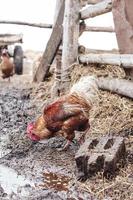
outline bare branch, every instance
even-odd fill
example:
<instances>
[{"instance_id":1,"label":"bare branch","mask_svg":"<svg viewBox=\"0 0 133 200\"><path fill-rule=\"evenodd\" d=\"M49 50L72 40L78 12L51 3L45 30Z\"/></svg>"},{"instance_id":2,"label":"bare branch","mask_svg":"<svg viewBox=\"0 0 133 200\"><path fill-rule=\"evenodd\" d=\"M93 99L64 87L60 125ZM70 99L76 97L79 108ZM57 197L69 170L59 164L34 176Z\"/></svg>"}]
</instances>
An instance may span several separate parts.
<instances>
[{"instance_id":1,"label":"bare branch","mask_svg":"<svg viewBox=\"0 0 133 200\"><path fill-rule=\"evenodd\" d=\"M5 20L0 20L0 24L10 24L23 25L35 27L42 28L52 28L52 24L48 24L38 23L32 23L19 21L15 21Z\"/></svg>"},{"instance_id":2,"label":"bare branch","mask_svg":"<svg viewBox=\"0 0 133 200\"><path fill-rule=\"evenodd\" d=\"M86 26L84 30L84 31L95 32L105 32L114 33L115 32L114 28L110 26L111 27L98 27Z\"/></svg>"}]
</instances>

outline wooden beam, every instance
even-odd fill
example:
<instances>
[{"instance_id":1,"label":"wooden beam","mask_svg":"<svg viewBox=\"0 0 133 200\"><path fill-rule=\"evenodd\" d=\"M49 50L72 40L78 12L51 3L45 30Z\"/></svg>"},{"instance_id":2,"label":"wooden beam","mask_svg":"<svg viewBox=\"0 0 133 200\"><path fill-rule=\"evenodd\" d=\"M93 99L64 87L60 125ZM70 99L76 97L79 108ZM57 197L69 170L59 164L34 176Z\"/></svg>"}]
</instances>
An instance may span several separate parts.
<instances>
[{"instance_id":1,"label":"wooden beam","mask_svg":"<svg viewBox=\"0 0 133 200\"><path fill-rule=\"evenodd\" d=\"M0 43L1 47L3 45L8 45L16 43L20 42L18 43L22 43L22 41L23 35L21 34L0 34Z\"/></svg>"},{"instance_id":2,"label":"wooden beam","mask_svg":"<svg viewBox=\"0 0 133 200\"><path fill-rule=\"evenodd\" d=\"M80 4L80 0L66 0L65 3L65 11L63 27L63 42L62 61L62 88L63 92L68 91L70 84L70 78L69 69L72 64L77 61L78 53L78 47L79 29L79 16Z\"/></svg>"},{"instance_id":3,"label":"wooden beam","mask_svg":"<svg viewBox=\"0 0 133 200\"><path fill-rule=\"evenodd\" d=\"M4 20L0 20L0 24L10 24L23 25L35 27L42 28L52 28L52 24L37 23L24 22L20 21L16 21Z\"/></svg>"},{"instance_id":4,"label":"wooden beam","mask_svg":"<svg viewBox=\"0 0 133 200\"><path fill-rule=\"evenodd\" d=\"M118 49L106 50L95 49L91 49L85 48L85 53L88 54L119 54L119 50Z\"/></svg>"},{"instance_id":5,"label":"wooden beam","mask_svg":"<svg viewBox=\"0 0 133 200\"><path fill-rule=\"evenodd\" d=\"M104 0L81 0L81 5L84 6L88 4L93 4L91 5L96 4L103 1Z\"/></svg>"},{"instance_id":6,"label":"wooden beam","mask_svg":"<svg viewBox=\"0 0 133 200\"><path fill-rule=\"evenodd\" d=\"M43 54L42 58L35 75L33 78L33 81L35 81L39 82L44 80L49 70L50 66L52 63L57 51L62 39L63 29L62 25L64 16L64 11L65 3L64 0L60 8L57 19L52 31L50 38L48 42L44 53Z\"/></svg>"},{"instance_id":7,"label":"wooden beam","mask_svg":"<svg viewBox=\"0 0 133 200\"><path fill-rule=\"evenodd\" d=\"M111 27L96 27L90 26L86 26L84 30L84 31L95 32L103 32L114 33L115 32L114 28L110 26Z\"/></svg>"},{"instance_id":8,"label":"wooden beam","mask_svg":"<svg viewBox=\"0 0 133 200\"><path fill-rule=\"evenodd\" d=\"M81 18L81 19L85 20L84 19L92 18L102 14L104 14L111 11L112 9L112 1L110 0L105 0L101 2L96 4L97 5L93 5L81 10L80 12Z\"/></svg>"},{"instance_id":9,"label":"wooden beam","mask_svg":"<svg viewBox=\"0 0 133 200\"><path fill-rule=\"evenodd\" d=\"M85 46L81 45L79 45L78 48L78 53L81 54L119 54L119 50L117 49L106 50L100 49L94 49L86 48ZM62 46L60 46L59 49L61 51L57 52L61 55L62 55Z\"/></svg>"},{"instance_id":10,"label":"wooden beam","mask_svg":"<svg viewBox=\"0 0 133 200\"><path fill-rule=\"evenodd\" d=\"M120 55L116 54L118 55L112 54L90 54L86 55L80 55L79 58L79 62L84 64L93 63L107 64L116 65L120 65L118 66L122 65L122 67L127 68L133 68L133 54L122 54Z\"/></svg>"},{"instance_id":11,"label":"wooden beam","mask_svg":"<svg viewBox=\"0 0 133 200\"><path fill-rule=\"evenodd\" d=\"M96 4L103 1L104 0L87 0L87 3L90 4Z\"/></svg>"},{"instance_id":12,"label":"wooden beam","mask_svg":"<svg viewBox=\"0 0 133 200\"><path fill-rule=\"evenodd\" d=\"M126 80L122 79L114 78L105 78L101 77L97 79L97 83L99 88L106 90L107 90L118 93L119 94L129 97L133 99L133 82L131 81Z\"/></svg>"}]
</instances>

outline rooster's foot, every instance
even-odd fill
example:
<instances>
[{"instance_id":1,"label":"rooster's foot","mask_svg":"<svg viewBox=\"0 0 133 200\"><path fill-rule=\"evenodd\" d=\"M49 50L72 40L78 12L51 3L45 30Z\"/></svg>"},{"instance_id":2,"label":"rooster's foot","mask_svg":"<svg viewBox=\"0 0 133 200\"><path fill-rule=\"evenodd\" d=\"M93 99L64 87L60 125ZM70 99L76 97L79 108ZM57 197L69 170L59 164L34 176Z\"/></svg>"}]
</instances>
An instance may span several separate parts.
<instances>
[{"instance_id":1,"label":"rooster's foot","mask_svg":"<svg viewBox=\"0 0 133 200\"><path fill-rule=\"evenodd\" d=\"M68 148L71 142L72 141L67 140L66 144L62 147L61 148L57 148L58 151L66 151Z\"/></svg>"}]
</instances>

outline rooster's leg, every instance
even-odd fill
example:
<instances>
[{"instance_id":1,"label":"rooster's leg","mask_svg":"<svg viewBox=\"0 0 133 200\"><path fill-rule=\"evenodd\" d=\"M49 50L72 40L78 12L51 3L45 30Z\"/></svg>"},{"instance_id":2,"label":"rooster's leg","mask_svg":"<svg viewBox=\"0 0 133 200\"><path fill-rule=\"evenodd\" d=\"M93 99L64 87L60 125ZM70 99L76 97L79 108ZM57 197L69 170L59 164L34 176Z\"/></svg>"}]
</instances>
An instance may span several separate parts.
<instances>
[{"instance_id":1,"label":"rooster's leg","mask_svg":"<svg viewBox=\"0 0 133 200\"><path fill-rule=\"evenodd\" d=\"M66 144L62 147L57 149L59 150L57 151L63 151L67 150L71 142L70 140L67 140Z\"/></svg>"},{"instance_id":2,"label":"rooster's leg","mask_svg":"<svg viewBox=\"0 0 133 200\"><path fill-rule=\"evenodd\" d=\"M69 140L68 139L65 145L64 144L63 150L66 150L70 144L72 142Z\"/></svg>"},{"instance_id":3,"label":"rooster's leg","mask_svg":"<svg viewBox=\"0 0 133 200\"><path fill-rule=\"evenodd\" d=\"M82 145L85 141L85 137L90 128L90 126L88 122L87 128L82 134L82 135L79 140L79 144Z\"/></svg>"},{"instance_id":4,"label":"rooster's leg","mask_svg":"<svg viewBox=\"0 0 133 200\"><path fill-rule=\"evenodd\" d=\"M85 136L87 132L88 131L84 131L82 134L82 135L79 140L78 142L80 146L81 145L83 144L85 140Z\"/></svg>"}]
</instances>

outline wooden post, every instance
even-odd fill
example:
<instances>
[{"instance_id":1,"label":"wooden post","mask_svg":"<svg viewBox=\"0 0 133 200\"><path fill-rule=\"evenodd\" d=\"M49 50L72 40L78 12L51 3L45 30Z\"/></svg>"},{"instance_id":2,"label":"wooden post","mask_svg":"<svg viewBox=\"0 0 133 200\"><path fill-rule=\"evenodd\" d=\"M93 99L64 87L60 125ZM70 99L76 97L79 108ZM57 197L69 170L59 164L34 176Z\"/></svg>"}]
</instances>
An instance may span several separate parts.
<instances>
[{"instance_id":1,"label":"wooden post","mask_svg":"<svg viewBox=\"0 0 133 200\"><path fill-rule=\"evenodd\" d=\"M133 1L131 0L113 0L112 3L113 1L112 13L113 11L114 23L116 32L116 36L119 48L121 54L133 54ZM126 70L128 76L129 75L133 80L133 69L129 70Z\"/></svg>"},{"instance_id":2,"label":"wooden post","mask_svg":"<svg viewBox=\"0 0 133 200\"><path fill-rule=\"evenodd\" d=\"M55 62L56 64L54 74L55 78L54 79L54 83L51 89L51 97L52 99L56 98L60 96L60 92L61 76L61 52L59 49L55 58ZM54 25L55 25L59 12L61 6L64 0L56 0L55 12L54 19Z\"/></svg>"},{"instance_id":3,"label":"wooden post","mask_svg":"<svg viewBox=\"0 0 133 200\"><path fill-rule=\"evenodd\" d=\"M80 4L80 0L66 0L65 3L65 12L63 28L63 42L62 61L62 92L68 91L70 84L70 76L69 69L71 65L75 62L77 62L78 50L78 46L79 28L79 16Z\"/></svg>"}]
</instances>

